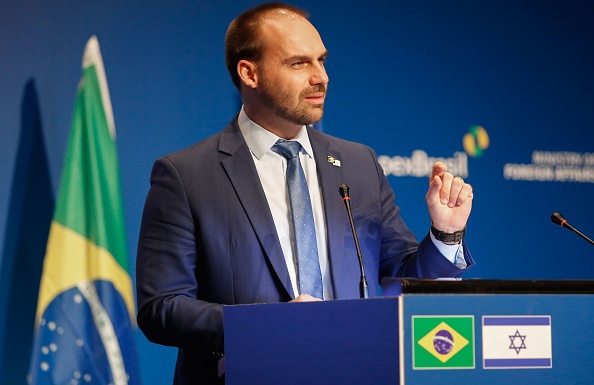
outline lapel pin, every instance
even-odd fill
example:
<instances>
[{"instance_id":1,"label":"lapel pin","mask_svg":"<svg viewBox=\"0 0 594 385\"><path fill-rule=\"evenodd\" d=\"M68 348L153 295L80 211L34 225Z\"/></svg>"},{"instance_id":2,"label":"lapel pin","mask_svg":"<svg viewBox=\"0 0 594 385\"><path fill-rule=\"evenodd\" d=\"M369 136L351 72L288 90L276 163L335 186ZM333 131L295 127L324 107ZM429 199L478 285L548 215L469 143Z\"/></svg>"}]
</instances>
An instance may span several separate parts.
<instances>
[{"instance_id":1,"label":"lapel pin","mask_svg":"<svg viewBox=\"0 0 594 385\"><path fill-rule=\"evenodd\" d=\"M328 156L327 158L329 163L330 163L334 166L339 167L341 166L341 161L331 156Z\"/></svg>"}]
</instances>

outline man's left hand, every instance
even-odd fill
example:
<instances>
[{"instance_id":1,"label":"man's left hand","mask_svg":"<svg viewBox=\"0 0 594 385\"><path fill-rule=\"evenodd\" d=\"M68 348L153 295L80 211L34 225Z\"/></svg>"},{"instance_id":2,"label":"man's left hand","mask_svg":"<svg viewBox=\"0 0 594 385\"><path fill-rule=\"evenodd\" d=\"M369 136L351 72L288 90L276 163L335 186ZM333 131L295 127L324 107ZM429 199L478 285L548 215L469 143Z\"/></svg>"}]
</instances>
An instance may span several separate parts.
<instances>
[{"instance_id":1,"label":"man's left hand","mask_svg":"<svg viewBox=\"0 0 594 385\"><path fill-rule=\"evenodd\" d=\"M433 167L432 173L430 177L430 186L426 196L426 200L430 216L434 227L441 231L449 233L462 230L466 225L472 206L473 195L472 186L464 182L462 178L446 171L448 166L441 162L436 162Z\"/></svg>"}]
</instances>

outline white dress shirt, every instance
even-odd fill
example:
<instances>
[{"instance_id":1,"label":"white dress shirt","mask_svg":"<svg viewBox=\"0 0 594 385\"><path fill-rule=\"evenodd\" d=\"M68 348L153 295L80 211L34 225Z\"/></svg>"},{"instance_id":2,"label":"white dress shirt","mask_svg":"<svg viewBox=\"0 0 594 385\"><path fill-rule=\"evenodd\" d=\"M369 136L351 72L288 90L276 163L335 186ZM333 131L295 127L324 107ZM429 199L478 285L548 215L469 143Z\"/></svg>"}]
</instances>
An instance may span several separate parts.
<instances>
[{"instance_id":1,"label":"white dress shirt","mask_svg":"<svg viewBox=\"0 0 594 385\"><path fill-rule=\"evenodd\" d=\"M290 202L286 180L287 160L270 149L280 138L251 121L242 108L239 115L238 122L241 131L251 152L275 225L288 270L295 296L300 294L297 272L297 261L296 248L292 232ZM324 300L333 299L332 283L328 266L327 243L327 231L322 198L316 170L316 164L305 125L298 135L294 140L299 142L303 148L300 154L300 160L308 185L316 230L316 236L318 253L323 285Z\"/></svg>"}]
</instances>

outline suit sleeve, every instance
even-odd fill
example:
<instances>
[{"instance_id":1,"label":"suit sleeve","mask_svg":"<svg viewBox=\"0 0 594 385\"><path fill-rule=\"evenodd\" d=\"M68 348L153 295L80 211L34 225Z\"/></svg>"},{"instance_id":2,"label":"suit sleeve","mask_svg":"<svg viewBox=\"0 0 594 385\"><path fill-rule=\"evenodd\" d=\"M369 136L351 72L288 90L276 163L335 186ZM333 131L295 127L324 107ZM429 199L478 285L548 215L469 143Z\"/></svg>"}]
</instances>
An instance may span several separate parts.
<instances>
[{"instance_id":1,"label":"suit sleeve","mask_svg":"<svg viewBox=\"0 0 594 385\"><path fill-rule=\"evenodd\" d=\"M197 251L195 225L182 180L174 166L166 157L155 161L151 176L151 185L145 204L139 237L137 260L137 271L138 325L148 339L155 343L171 346L196 349L202 347L213 352L223 352L223 305L198 300L199 285L196 277Z\"/></svg>"}]
</instances>

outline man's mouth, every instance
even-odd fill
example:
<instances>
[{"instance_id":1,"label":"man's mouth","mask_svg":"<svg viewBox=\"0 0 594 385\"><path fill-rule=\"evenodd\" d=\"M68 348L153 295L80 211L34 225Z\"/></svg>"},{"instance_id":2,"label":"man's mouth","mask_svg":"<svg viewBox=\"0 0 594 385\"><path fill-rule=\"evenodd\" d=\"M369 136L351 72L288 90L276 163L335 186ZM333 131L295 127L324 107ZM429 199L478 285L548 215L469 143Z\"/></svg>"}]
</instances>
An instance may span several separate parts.
<instances>
[{"instance_id":1,"label":"man's mouth","mask_svg":"<svg viewBox=\"0 0 594 385\"><path fill-rule=\"evenodd\" d=\"M320 92L315 92L306 94L304 98L311 103L316 104L323 104L325 100L325 97L326 93L322 91Z\"/></svg>"}]
</instances>

